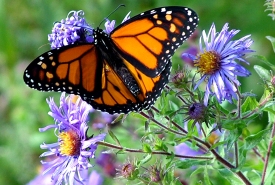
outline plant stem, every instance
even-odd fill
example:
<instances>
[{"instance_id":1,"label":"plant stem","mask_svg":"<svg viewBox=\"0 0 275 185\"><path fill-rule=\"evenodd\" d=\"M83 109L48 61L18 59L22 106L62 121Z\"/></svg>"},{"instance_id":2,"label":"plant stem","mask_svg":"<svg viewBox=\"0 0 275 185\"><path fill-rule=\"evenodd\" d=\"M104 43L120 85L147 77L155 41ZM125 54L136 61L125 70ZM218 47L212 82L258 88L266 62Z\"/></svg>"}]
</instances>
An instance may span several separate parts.
<instances>
[{"instance_id":1,"label":"plant stem","mask_svg":"<svg viewBox=\"0 0 275 185\"><path fill-rule=\"evenodd\" d=\"M214 159L212 157L196 156L187 156L183 155L173 154L166 152L162 151L158 151L146 152L141 149L135 149L125 148L120 146L105 142L97 142L98 145L105 146L112 148L129 152L138 153L146 153L144 154L148 153L162 155L170 156L174 155L176 157L180 158L197 159L210 160Z\"/></svg>"},{"instance_id":2,"label":"plant stem","mask_svg":"<svg viewBox=\"0 0 275 185\"><path fill-rule=\"evenodd\" d=\"M192 139L193 139L198 142L196 145L200 147L198 148L203 148L205 152L205 148L200 145L202 145L206 147L215 157L220 163L229 169L234 169L235 167L225 159L220 156L214 149L211 149L211 145L208 143L204 141L199 138L193 136ZM164 117L171 122L174 126L182 132L180 135L187 135L188 133L188 131L187 131L183 128L173 121L172 122L168 116L166 116ZM251 185L250 181L245 177L241 171L236 172L232 171L247 185ZM169 129L172 130L169 128L160 123L156 120L145 113L144 112L140 112L141 114L142 115L147 118L159 125ZM153 110L159 113L158 109L152 107ZM173 130L174 131L174 133L178 131ZM201 144L198 144L199 142Z\"/></svg>"},{"instance_id":3,"label":"plant stem","mask_svg":"<svg viewBox=\"0 0 275 185\"><path fill-rule=\"evenodd\" d=\"M273 123L271 135L268 147L267 153L264 164L264 168L262 177L261 181L261 185L265 185L264 184L266 173L267 168L270 155L273 143L273 139L275 135L275 123Z\"/></svg>"},{"instance_id":4,"label":"plant stem","mask_svg":"<svg viewBox=\"0 0 275 185\"><path fill-rule=\"evenodd\" d=\"M235 161L235 166L237 169L239 164L238 151L238 144L236 140L234 143L234 147Z\"/></svg>"},{"instance_id":5,"label":"plant stem","mask_svg":"<svg viewBox=\"0 0 275 185\"><path fill-rule=\"evenodd\" d=\"M255 154L259 157L260 157L263 162L265 161L265 159L258 151L257 147L254 147L253 150Z\"/></svg>"},{"instance_id":6,"label":"plant stem","mask_svg":"<svg viewBox=\"0 0 275 185\"><path fill-rule=\"evenodd\" d=\"M153 118L148 115L142 111L143 112L140 112L141 115L148 119L149 119L161 127L175 134L176 134L184 136L187 134L185 132L184 134L182 133L167 127Z\"/></svg>"},{"instance_id":7,"label":"plant stem","mask_svg":"<svg viewBox=\"0 0 275 185\"><path fill-rule=\"evenodd\" d=\"M156 120L145 113L144 112L140 112L140 114L146 118L151 120L152 121L156 124L165 129L171 132L182 136L186 136L188 133L188 131L187 131L181 127L176 123L174 121L170 121L169 117L167 116L164 117L169 121L177 128L182 132L179 132L167 127ZM206 153L208 151L201 145L200 145L201 144L203 144L204 146L204 143L205 142L200 139L194 136L192 137L195 141L199 142L197 143L196 146L197 146L203 151ZM153 105L152 109L159 113L159 112ZM190 139L186 140L192 143L192 141ZM198 144L199 143L201 143L199 144Z\"/></svg>"}]
</instances>

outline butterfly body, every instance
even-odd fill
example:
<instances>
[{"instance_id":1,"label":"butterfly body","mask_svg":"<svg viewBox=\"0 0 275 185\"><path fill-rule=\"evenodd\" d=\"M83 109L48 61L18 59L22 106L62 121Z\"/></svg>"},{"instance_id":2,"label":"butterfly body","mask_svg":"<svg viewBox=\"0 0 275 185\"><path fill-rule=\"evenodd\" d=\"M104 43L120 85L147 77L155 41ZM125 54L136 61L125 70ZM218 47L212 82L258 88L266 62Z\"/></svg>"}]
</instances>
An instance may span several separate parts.
<instances>
[{"instance_id":1,"label":"butterfly body","mask_svg":"<svg viewBox=\"0 0 275 185\"><path fill-rule=\"evenodd\" d=\"M190 36L197 26L198 18L194 11L188 8L182 7L164 7L147 11L124 22L109 34L105 33L102 29L98 28L93 31L93 43L72 44L48 51L35 59L26 69L24 75L24 80L26 84L32 88L42 91L60 91L80 95L82 99L90 104L95 108L110 113L127 113L131 111L138 111L149 108L160 94L163 88L168 81L171 67L171 57L179 46Z\"/></svg>"}]
</instances>

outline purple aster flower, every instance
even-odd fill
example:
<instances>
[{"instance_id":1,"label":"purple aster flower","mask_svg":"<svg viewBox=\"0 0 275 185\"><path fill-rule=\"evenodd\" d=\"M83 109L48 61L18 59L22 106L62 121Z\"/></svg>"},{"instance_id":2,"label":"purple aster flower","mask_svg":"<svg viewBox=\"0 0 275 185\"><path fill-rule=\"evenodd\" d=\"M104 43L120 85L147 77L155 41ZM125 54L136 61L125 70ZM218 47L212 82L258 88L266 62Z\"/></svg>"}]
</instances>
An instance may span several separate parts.
<instances>
[{"instance_id":1,"label":"purple aster flower","mask_svg":"<svg viewBox=\"0 0 275 185\"><path fill-rule=\"evenodd\" d=\"M56 22L52 30L52 33L48 35L48 39L51 44L51 48L53 49L72 44L77 43L91 43L94 41L93 34L94 29L87 23L84 17L84 13L81 9L80 11L72 11L70 12L65 20L63 18L60 22ZM103 30L108 34L113 30L115 25L115 21L110 21L106 18L105 28L107 29ZM123 22L129 19L130 18L129 16L130 12L129 12L124 19Z\"/></svg>"},{"instance_id":2,"label":"purple aster flower","mask_svg":"<svg viewBox=\"0 0 275 185\"><path fill-rule=\"evenodd\" d=\"M39 130L43 132L54 127L56 136L58 137L58 142L50 144L43 143L41 146L42 149L47 149L48 151L44 152L40 157L57 156L53 161L47 162L42 161L42 164L47 164L51 166L45 170L44 173L45 174L54 169L52 176L52 180L56 180L56 184L62 184L63 181L67 184L73 184L77 182L84 185L87 181L88 173L88 168L93 166L89 162L91 158L94 158L94 155L97 148L97 142L104 140L106 134L101 134L97 136L89 137L87 135L88 128L87 124L88 118L88 114L93 110L91 106L79 98L74 98L78 96L72 95L65 97L65 93L62 93L60 99L60 108L56 104L51 97L47 102L51 110L48 114L53 117L56 123L48 126Z\"/></svg>"},{"instance_id":3,"label":"purple aster flower","mask_svg":"<svg viewBox=\"0 0 275 185\"><path fill-rule=\"evenodd\" d=\"M93 36L92 38L93 29L92 27L88 25L84 17L84 12L82 11L70 11L65 21L63 18L60 22L56 22L52 30L52 33L48 35L48 39L51 44L51 48L53 49L64 46L76 43L84 43L93 42Z\"/></svg>"},{"instance_id":4,"label":"purple aster flower","mask_svg":"<svg viewBox=\"0 0 275 185\"><path fill-rule=\"evenodd\" d=\"M227 30L229 29L227 22L223 27L220 33L216 32L216 29L213 23L207 36L205 31L202 32L202 36L200 39L200 53L197 57L191 54L183 54L188 57L194 61L194 66L198 67L198 71L202 77L196 85L195 90L203 81L208 80L206 87L204 99L204 104L207 105L208 104L209 96L214 93L220 103L225 100L228 100L232 104L232 98L237 99L237 86L241 85L239 81L237 80L237 76L246 77L250 75L251 73L236 61L243 62L249 64L246 60L242 58L245 54L254 51L249 48L253 42L250 37L250 35L245 36L237 40L230 40L241 30Z\"/></svg>"}]
</instances>

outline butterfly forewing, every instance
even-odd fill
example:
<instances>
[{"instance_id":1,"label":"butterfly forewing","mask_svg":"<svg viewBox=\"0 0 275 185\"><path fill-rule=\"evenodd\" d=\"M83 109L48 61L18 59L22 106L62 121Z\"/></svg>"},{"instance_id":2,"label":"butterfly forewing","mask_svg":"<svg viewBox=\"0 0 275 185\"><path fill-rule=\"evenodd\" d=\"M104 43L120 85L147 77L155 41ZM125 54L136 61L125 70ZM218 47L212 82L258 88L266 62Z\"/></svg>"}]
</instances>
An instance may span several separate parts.
<instances>
[{"instance_id":1,"label":"butterfly forewing","mask_svg":"<svg viewBox=\"0 0 275 185\"><path fill-rule=\"evenodd\" d=\"M82 96L87 96L90 98L97 98L101 96L102 92L101 84L102 78L102 71L103 67L102 60L99 55L96 55L96 47L92 44L85 44L81 45L71 45L62 47L58 49L54 49L43 54L34 60L27 68L24 73L24 80L27 85L32 88L42 91L55 91L66 92L72 94L78 94Z\"/></svg>"},{"instance_id":2,"label":"butterfly forewing","mask_svg":"<svg viewBox=\"0 0 275 185\"><path fill-rule=\"evenodd\" d=\"M198 18L196 13L191 9L184 7L163 7L147 11L128 20L116 28L111 34L112 40L116 46L119 53L128 61L147 76L154 77L158 75L165 67L177 48L193 33L198 23Z\"/></svg>"}]
</instances>

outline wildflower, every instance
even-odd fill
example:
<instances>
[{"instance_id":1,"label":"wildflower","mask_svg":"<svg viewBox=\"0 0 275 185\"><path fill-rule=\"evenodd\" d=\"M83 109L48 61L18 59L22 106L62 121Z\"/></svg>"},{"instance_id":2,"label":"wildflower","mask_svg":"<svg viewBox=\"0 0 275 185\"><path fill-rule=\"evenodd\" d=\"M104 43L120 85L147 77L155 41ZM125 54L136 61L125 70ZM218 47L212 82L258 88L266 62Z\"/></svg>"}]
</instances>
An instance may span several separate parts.
<instances>
[{"instance_id":1,"label":"wildflower","mask_svg":"<svg viewBox=\"0 0 275 185\"><path fill-rule=\"evenodd\" d=\"M210 112L210 108L207 108L202 102L198 102L192 99L190 100L186 99L185 105L182 106L183 114L186 115L184 122L186 122L193 121L192 128L194 127L196 123L202 124L204 121L208 127L208 120Z\"/></svg>"},{"instance_id":2,"label":"wildflower","mask_svg":"<svg viewBox=\"0 0 275 185\"><path fill-rule=\"evenodd\" d=\"M171 80L174 86L178 88L179 87L182 85L185 85L187 80L188 75L186 74L188 73L187 70L177 70L179 71L175 71L175 73L171 78Z\"/></svg>"},{"instance_id":3,"label":"wildflower","mask_svg":"<svg viewBox=\"0 0 275 185\"><path fill-rule=\"evenodd\" d=\"M93 38L92 36L93 32L93 28L87 24L87 23L84 17L84 12L82 11L70 11L65 21L63 18L60 22L56 22L52 30L52 33L48 35L48 39L51 44L51 48L53 49L64 46L76 43L86 43L93 42Z\"/></svg>"},{"instance_id":4,"label":"wildflower","mask_svg":"<svg viewBox=\"0 0 275 185\"><path fill-rule=\"evenodd\" d=\"M149 170L150 178L151 182L161 182L162 178L163 180L163 174L164 176L163 171L163 170L160 164L159 167L156 165L152 165L154 166L151 166Z\"/></svg>"},{"instance_id":5,"label":"wildflower","mask_svg":"<svg viewBox=\"0 0 275 185\"><path fill-rule=\"evenodd\" d=\"M200 39L200 53L197 57L191 54L184 54L188 57L194 61L194 66L198 68L198 72L201 74L201 78L195 86L195 90L203 81L208 80L206 87L204 99L204 104L207 106L210 94L214 94L219 102L220 103L225 100L228 100L232 104L232 98L237 99L237 86L240 86L240 82L237 80L237 76L248 77L251 73L241 65L235 61L246 62L244 63L249 64L246 60L242 58L245 54L254 51L249 48L253 42L250 37L250 35L245 36L237 40L230 40L241 30L235 30L235 29L228 31L228 24L226 23L223 27L220 33L216 32L215 26L213 23L207 36L205 31L202 32L202 36Z\"/></svg>"},{"instance_id":6,"label":"wildflower","mask_svg":"<svg viewBox=\"0 0 275 185\"><path fill-rule=\"evenodd\" d=\"M48 126L39 130L43 132L49 129L54 128L56 134L58 138L58 142L51 144L47 144L43 143L41 146L42 149L47 149L48 151L44 152L40 157L46 157L55 155L57 158L50 162L46 162L42 161L42 164L48 164L51 166L44 171L44 174L54 169L52 176L52 180L56 180L56 184L62 184L63 180L67 184L73 184L76 182L83 184L86 182L88 173L88 168L93 166L89 162L91 158L94 158L94 155L97 148L97 142L104 140L106 134L101 134L97 136L89 137L87 135L88 128L87 124L88 118L88 114L93 110L90 105L83 101L79 97L76 101L72 96L65 97L65 93L62 93L60 99L60 105L59 109L51 97L47 102L51 110L48 114L53 117L56 123Z\"/></svg>"},{"instance_id":7,"label":"wildflower","mask_svg":"<svg viewBox=\"0 0 275 185\"><path fill-rule=\"evenodd\" d=\"M122 177L127 179L128 180L133 180L137 178L138 178L139 173L139 169L138 169L136 164L134 163L136 162L132 162L128 161L128 162L122 165L120 169L118 169L119 175Z\"/></svg>"},{"instance_id":8,"label":"wildflower","mask_svg":"<svg viewBox=\"0 0 275 185\"><path fill-rule=\"evenodd\" d=\"M81 9L80 11L72 11L68 13L66 20L62 19L60 22L56 22L52 30L52 33L48 35L48 39L51 44L51 48L53 49L72 44L79 43L91 43L94 41L93 34L94 29L87 23L84 17L84 13ZM108 34L113 30L115 25L115 21L110 21L106 18L105 29L104 31ZM130 18L129 16L130 12L129 12L124 19L123 22L129 19Z\"/></svg>"}]
</instances>

